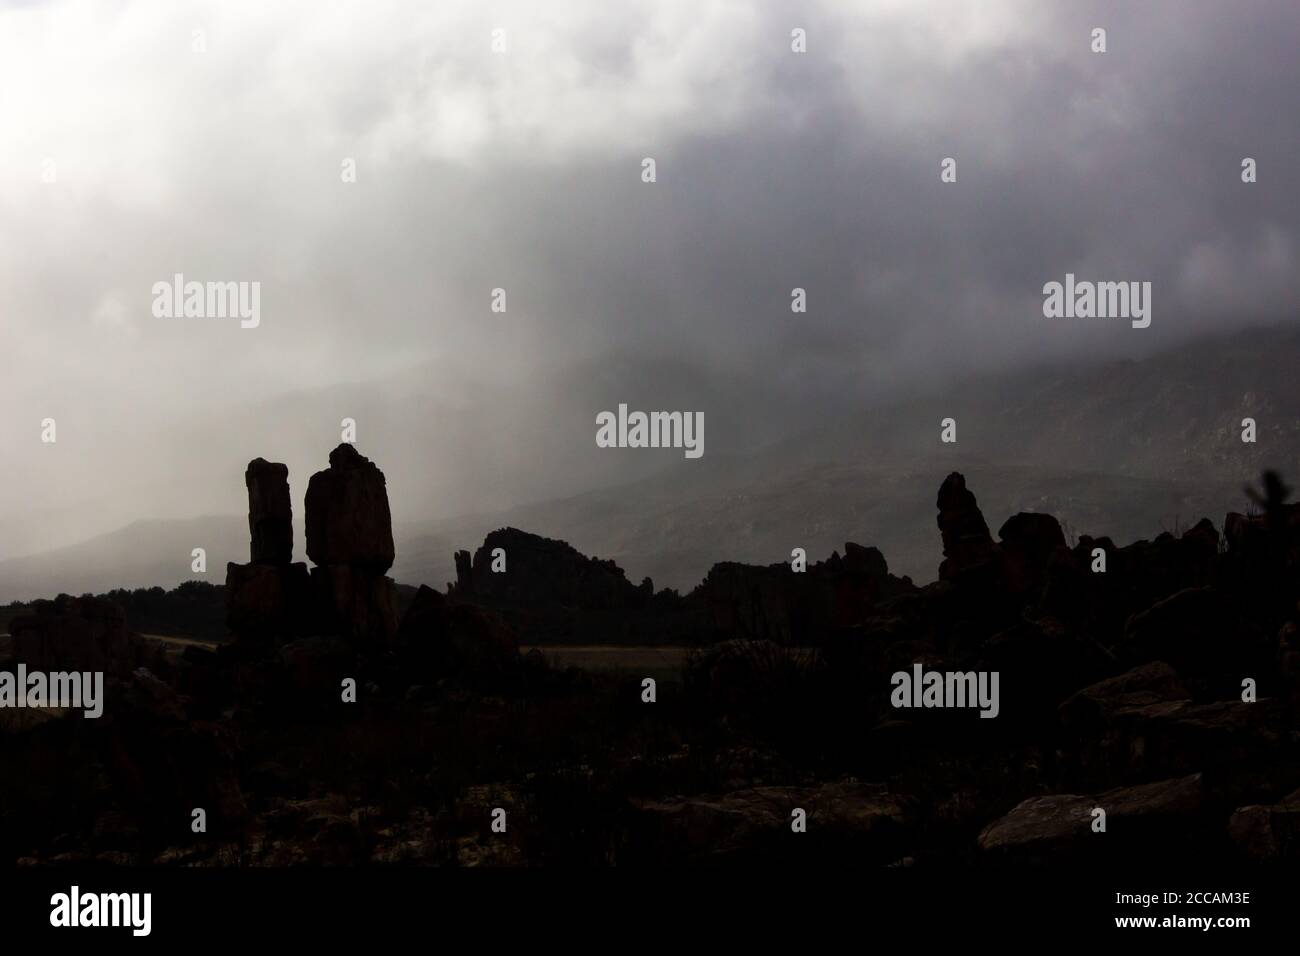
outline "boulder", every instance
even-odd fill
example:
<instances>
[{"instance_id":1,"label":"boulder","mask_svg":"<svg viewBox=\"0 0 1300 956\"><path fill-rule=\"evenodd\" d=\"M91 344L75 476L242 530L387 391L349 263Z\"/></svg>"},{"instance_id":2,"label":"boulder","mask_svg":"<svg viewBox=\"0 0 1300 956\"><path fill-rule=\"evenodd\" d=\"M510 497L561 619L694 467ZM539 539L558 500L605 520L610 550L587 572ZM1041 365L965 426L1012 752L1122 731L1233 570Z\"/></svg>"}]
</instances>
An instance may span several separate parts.
<instances>
[{"instance_id":1,"label":"boulder","mask_svg":"<svg viewBox=\"0 0 1300 956\"><path fill-rule=\"evenodd\" d=\"M1201 774L1102 792L1098 795L1054 794L1027 799L979 833L978 848L991 860L1020 863L1052 862L1057 864L1117 856L1133 856L1175 848L1182 840L1184 852L1194 852L1195 846L1187 846L1187 838L1193 831L1193 823L1202 810ZM1093 832L1093 809L1102 808L1106 814L1106 833Z\"/></svg>"},{"instance_id":2,"label":"boulder","mask_svg":"<svg viewBox=\"0 0 1300 956\"><path fill-rule=\"evenodd\" d=\"M225 724L190 720L187 701L146 669L137 669L121 687L110 706L109 743L105 749L109 770L120 797L143 826L173 833L173 820L188 820L192 807L206 808L210 830L221 831L244 818L248 811L236 770L238 750L234 732Z\"/></svg>"},{"instance_id":3,"label":"boulder","mask_svg":"<svg viewBox=\"0 0 1300 956\"><path fill-rule=\"evenodd\" d=\"M490 533L473 555L468 591L487 604L532 606L555 604L601 610L622 608L642 603L644 596L615 562L585 556L565 542L509 528L503 528ZM493 554L498 548L505 552L505 572L492 570Z\"/></svg>"},{"instance_id":4,"label":"boulder","mask_svg":"<svg viewBox=\"0 0 1300 956\"><path fill-rule=\"evenodd\" d=\"M397 630L394 580L358 565L333 564L313 568L311 572L312 588L319 627L326 633L342 635L359 642L384 646L390 644Z\"/></svg>"},{"instance_id":5,"label":"boulder","mask_svg":"<svg viewBox=\"0 0 1300 956\"><path fill-rule=\"evenodd\" d=\"M380 469L348 443L342 443L329 456L330 467L311 476L305 498L307 554L319 566L349 565L380 576L392 566L395 554L385 476Z\"/></svg>"},{"instance_id":6,"label":"boulder","mask_svg":"<svg viewBox=\"0 0 1300 956\"><path fill-rule=\"evenodd\" d=\"M434 677L484 678L504 672L517 659L519 647L513 631L500 616L488 610L469 604L449 605L443 596L427 586L422 586L403 618L397 633L397 644L404 659L419 671Z\"/></svg>"},{"instance_id":7,"label":"boulder","mask_svg":"<svg viewBox=\"0 0 1300 956\"><path fill-rule=\"evenodd\" d=\"M288 690L302 703L314 704L322 709L330 708L340 700L342 678L355 676L355 657L347 643L332 637L306 637L281 645L277 651L278 660L283 667Z\"/></svg>"},{"instance_id":8,"label":"boulder","mask_svg":"<svg viewBox=\"0 0 1300 956\"><path fill-rule=\"evenodd\" d=\"M1008 519L999 530L1002 550L1006 557L1010 590L1014 592L1037 591L1043 583L1049 561L1057 551L1066 549L1065 539L1057 519L1049 514L1022 512Z\"/></svg>"},{"instance_id":9,"label":"boulder","mask_svg":"<svg viewBox=\"0 0 1300 956\"><path fill-rule=\"evenodd\" d=\"M1099 739L1125 714L1158 704L1186 700L1191 697L1173 669L1162 661L1155 661L1135 668L1082 689L1063 702L1058 709L1060 722L1068 737L1079 741Z\"/></svg>"},{"instance_id":10,"label":"boulder","mask_svg":"<svg viewBox=\"0 0 1300 956\"><path fill-rule=\"evenodd\" d=\"M987 668L1001 673L1001 720L1005 722L1028 720L1032 722L1049 721L1064 696L1113 671L1113 660L1095 641L1079 630L1049 616L1022 620L995 635L984 644L981 656Z\"/></svg>"},{"instance_id":11,"label":"boulder","mask_svg":"<svg viewBox=\"0 0 1300 956\"><path fill-rule=\"evenodd\" d=\"M837 552L797 573L785 562L764 566L727 562L716 563L690 599L704 611L708 629L702 636L706 640L768 640L783 644L827 643L839 632L866 623L881 602L913 590L910 579L890 576L885 558L878 549L847 542L843 557Z\"/></svg>"},{"instance_id":12,"label":"boulder","mask_svg":"<svg viewBox=\"0 0 1300 956\"><path fill-rule=\"evenodd\" d=\"M1237 809L1229 820L1228 829L1231 840L1241 854L1255 863L1300 862L1300 789L1271 805L1249 805Z\"/></svg>"},{"instance_id":13,"label":"boulder","mask_svg":"<svg viewBox=\"0 0 1300 956\"><path fill-rule=\"evenodd\" d=\"M967 489L963 475L954 471L943 481L937 497L938 516L937 521L942 537L944 559L939 572L941 580L950 580L967 569L985 566L995 557L995 547L987 525L973 493Z\"/></svg>"},{"instance_id":14,"label":"boulder","mask_svg":"<svg viewBox=\"0 0 1300 956\"><path fill-rule=\"evenodd\" d=\"M913 808L910 801L877 785L854 783L834 783L816 787L759 787L722 794L638 801L634 804L657 852L667 859L722 858L793 852L789 840L793 810L805 810L809 834L840 847L852 845L856 860L866 863L885 863L900 856L912 824Z\"/></svg>"},{"instance_id":15,"label":"boulder","mask_svg":"<svg viewBox=\"0 0 1300 956\"><path fill-rule=\"evenodd\" d=\"M229 563L227 567L226 590L227 627L241 637L254 639L289 638L309 632L314 615L309 575L305 563L280 565L256 563L248 564Z\"/></svg>"},{"instance_id":16,"label":"boulder","mask_svg":"<svg viewBox=\"0 0 1300 956\"><path fill-rule=\"evenodd\" d=\"M129 674L132 665L130 636L123 609L113 601L88 595L75 598L65 594L52 601L36 601L33 614L15 617L10 624L12 660L26 664L30 671L99 671L119 676Z\"/></svg>"},{"instance_id":17,"label":"boulder","mask_svg":"<svg viewBox=\"0 0 1300 956\"><path fill-rule=\"evenodd\" d=\"M1263 672L1274 663L1275 645L1268 634L1258 633L1242 615L1233 597L1214 587L1185 588L1128 619L1117 655L1126 663L1156 660L1167 661L1186 680L1199 680L1217 697L1240 690L1240 676Z\"/></svg>"},{"instance_id":18,"label":"boulder","mask_svg":"<svg viewBox=\"0 0 1300 956\"><path fill-rule=\"evenodd\" d=\"M466 596L473 595L473 585L472 554L467 550L457 550L454 555L454 560L457 579L455 583L455 589L457 593Z\"/></svg>"},{"instance_id":19,"label":"boulder","mask_svg":"<svg viewBox=\"0 0 1300 956\"><path fill-rule=\"evenodd\" d=\"M287 466L257 458L248 464L245 475L249 498L250 560L254 563L285 565L291 563L293 544L292 515Z\"/></svg>"}]
</instances>

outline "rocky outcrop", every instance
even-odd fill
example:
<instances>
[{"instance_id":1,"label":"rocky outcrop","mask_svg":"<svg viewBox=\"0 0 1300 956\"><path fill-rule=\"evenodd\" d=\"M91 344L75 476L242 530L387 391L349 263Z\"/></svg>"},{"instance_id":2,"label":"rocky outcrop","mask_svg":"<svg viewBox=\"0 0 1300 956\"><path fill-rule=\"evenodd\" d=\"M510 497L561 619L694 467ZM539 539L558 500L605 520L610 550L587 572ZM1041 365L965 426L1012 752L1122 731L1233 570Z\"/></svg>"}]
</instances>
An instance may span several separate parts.
<instances>
[{"instance_id":1,"label":"rocky outcrop","mask_svg":"<svg viewBox=\"0 0 1300 956\"><path fill-rule=\"evenodd\" d=\"M567 543L510 528L494 530L474 552L458 551L455 556L457 579L448 589L448 598L457 604L474 603L500 614L514 630L528 635L532 643L652 643L689 642L692 633L684 621L691 613L673 591L655 594L648 578L640 586L632 584L615 562L583 555Z\"/></svg>"},{"instance_id":2,"label":"rocky outcrop","mask_svg":"<svg viewBox=\"0 0 1300 956\"><path fill-rule=\"evenodd\" d=\"M1009 587L1014 592L1038 592L1046 576L1049 560L1066 550L1066 542L1057 518L1047 514L1022 512L1008 519L999 530L1001 548L1006 560Z\"/></svg>"},{"instance_id":3,"label":"rocky outcrop","mask_svg":"<svg viewBox=\"0 0 1300 956\"><path fill-rule=\"evenodd\" d=\"M329 454L329 468L311 475L305 498L306 518L306 545L308 557L319 567L346 565L373 575L383 575L392 565L395 555L391 517L384 473L350 444L342 443Z\"/></svg>"},{"instance_id":4,"label":"rocky outcrop","mask_svg":"<svg viewBox=\"0 0 1300 956\"><path fill-rule=\"evenodd\" d=\"M454 555L454 561L457 580L449 586L448 591L455 591L463 596L472 596L474 592L472 556L468 550L457 550Z\"/></svg>"},{"instance_id":5,"label":"rocky outcrop","mask_svg":"<svg viewBox=\"0 0 1300 956\"><path fill-rule=\"evenodd\" d=\"M473 595L491 605L538 606L550 602L591 609L619 609L641 604L646 596L627 579L622 569L613 562L585 556L567 543L511 528L503 528L490 533L475 552L464 577L465 562L457 558L457 591ZM504 570L493 570L494 561L499 569L504 564Z\"/></svg>"},{"instance_id":6,"label":"rocky outcrop","mask_svg":"<svg viewBox=\"0 0 1300 956\"><path fill-rule=\"evenodd\" d=\"M306 495L307 554L318 565L312 569L312 582L321 628L330 633L338 633L363 644L381 647L390 644L398 626L393 581L385 575L395 556L385 477L381 471L351 445L343 442L330 453L330 467L311 476Z\"/></svg>"},{"instance_id":7,"label":"rocky outcrop","mask_svg":"<svg viewBox=\"0 0 1300 956\"><path fill-rule=\"evenodd\" d=\"M381 574L376 574L356 565L329 565L312 569L311 575L313 596L320 616L320 628L327 633L338 633L362 643L381 647L389 644L398 627L393 580Z\"/></svg>"},{"instance_id":8,"label":"rocky outcrop","mask_svg":"<svg viewBox=\"0 0 1300 956\"><path fill-rule=\"evenodd\" d=\"M426 586L422 586L404 616L397 634L397 645L405 660L409 661L416 672L433 678L457 677L475 680L504 673L517 658L519 649L515 635L502 617L490 611L468 604L449 604L442 594Z\"/></svg>"},{"instance_id":9,"label":"rocky outcrop","mask_svg":"<svg viewBox=\"0 0 1300 956\"><path fill-rule=\"evenodd\" d=\"M292 562L293 530L287 466L257 458L250 462L244 475L249 498L250 564L227 564L226 591L227 626L233 633L246 640L288 639L309 631L312 623L311 597L306 564Z\"/></svg>"},{"instance_id":10,"label":"rocky outcrop","mask_svg":"<svg viewBox=\"0 0 1300 956\"><path fill-rule=\"evenodd\" d=\"M1210 522L1126 546L1086 536L1072 550L1052 516L1025 511L1002 523L995 542L963 477L950 474L939 494L939 527L946 550L943 579L920 589L891 575L881 552L854 544L805 569L722 563L688 596L632 584L612 562L587 558L565 544L506 528L457 557L458 582L447 591L399 589L408 609L396 627L384 476L348 447L313 481L307 512L315 571L293 563L286 469L257 460L247 470L253 561L229 568L232 626L276 639L177 650L110 682L103 721L0 711L0 775L8 782L0 809L0 857L68 863L68 850L105 861L304 863L616 863L774 860L826 866L915 862L928 868L1127 860L1294 861L1300 761L1297 533L1275 487L1261 517L1228 516L1225 549ZM145 653L108 604L63 598L13 622L15 655L0 647L0 669L20 656L49 669L90 669ZM1000 675L996 720L952 700L904 709L891 696L894 674L926 670ZM699 642L705 647L623 655L610 647L576 658L536 649L520 661L517 644ZM207 806L213 840L185 831L189 808ZM496 807L510 811L508 836L489 829ZM807 812L807 832L791 831L794 809ZM643 696L645 675L659 680L653 705ZM1107 811L1105 833L1093 830L1095 807ZM343 679L355 679L356 699L339 695Z\"/></svg>"},{"instance_id":11,"label":"rocky outcrop","mask_svg":"<svg viewBox=\"0 0 1300 956\"><path fill-rule=\"evenodd\" d=\"M1081 741L1100 738L1126 715L1143 711L1156 705L1188 700L1191 696L1172 668L1162 661L1155 661L1135 668L1117 676L1108 678L1078 691L1061 704L1059 711L1061 724L1071 738Z\"/></svg>"},{"instance_id":12,"label":"rocky outcrop","mask_svg":"<svg viewBox=\"0 0 1300 956\"><path fill-rule=\"evenodd\" d=\"M857 862L883 864L899 858L914 812L910 801L874 784L834 783L816 787L761 787L720 794L636 802L640 827L649 832L658 853L667 861L690 861L705 857L734 858L794 856L803 837L791 835L792 813L799 808L805 812L808 833L843 846L852 846Z\"/></svg>"},{"instance_id":13,"label":"rocky outcrop","mask_svg":"<svg viewBox=\"0 0 1300 956\"><path fill-rule=\"evenodd\" d=\"M188 702L157 676L143 668L135 670L110 705L108 769L121 792L140 812L164 819L188 819L192 807L205 807L211 828L225 830L243 817L247 809L235 767L236 744L232 730L218 723L189 719Z\"/></svg>"},{"instance_id":14,"label":"rocky outcrop","mask_svg":"<svg viewBox=\"0 0 1300 956\"><path fill-rule=\"evenodd\" d=\"M1217 588L1209 586L1180 590L1128 619L1118 651L1122 660L1133 663L1154 659L1168 661L1186 680L1194 680L1214 696L1222 697L1239 691L1242 677L1260 672L1270 664L1274 649L1270 636L1255 629L1241 613L1235 600Z\"/></svg>"},{"instance_id":15,"label":"rocky outcrop","mask_svg":"<svg viewBox=\"0 0 1300 956\"><path fill-rule=\"evenodd\" d=\"M16 617L10 624L12 658L34 671L97 671L124 677L131 669L131 642L124 613L118 605L106 599L91 596L75 597L60 595L56 600L36 602L33 614Z\"/></svg>"},{"instance_id":16,"label":"rocky outcrop","mask_svg":"<svg viewBox=\"0 0 1300 956\"><path fill-rule=\"evenodd\" d=\"M251 536L250 559L253 564L286 565L292 561L293 538L291 506L287 466L257 458L250 462L246 470L245 478L249 499L249 523Z\"/></svg>"},{"instance_id":17,"label":"rocky outcrop","mask_svg":"<svg viewBox=\"0 0 1300 956\"><path fill-rule=\"evenodd\" d=\"M230 563L227 569L227 625L241 639L287 641L313 634L340 635L368 645L386 646L398 629L393 581L385 575L395 556L384 473L347 443L331 452L329 468L311 476L306 496L307 552L316 565L309 573L304 563L292 563L292 516L286 466L259 458L249 463L245 476L248 490L252 561L245 565Z\"/></svg>"},{"instance_id":18,"label":"rocky outcrop","mask_svg":"<svg viewBox=\"0 0 1300 956\"><path fill-rule=\"evenodd\" d=\"M716 564L689 599L701 605L706 629L701 635L702 640L770 640L779 644L824 643L838 633L868 621L882 601L914 590L910 579L891 576L884 556L878 549L847 542L843 557L836 551L825 561L815 562L799 573L786 563L758 566L727 562Z\"/></svg>"},{"instance_id":19,"label":"rocky outcrop","mask_svg":"<svg viewBox=\"0 0 1300 956\"><path fill-rule=\"evenodd\" d=\"M951 580L968 570L986 567L995 557L995 547L987 525L973 493L967 489L964 476L954 471L944 481L937 496L938 524L942 539L944 559L939 572L941 580Z\"/></svg>"},{"instance_id":20,"label":"rocky outcrop","mask_svg":"<svg viewBox=\"0 0 1300 956\"><path fill-rule=\"evenodd\" d=\"M1059 864L1110 857L1139 857L1147 853L1171 850L1195 822L1203 807L1201 775L1193 774L1181 778L1165 780L1128 788L1118 788L1095 795L1055 794L1027 799L979 833L978 848L992 861L1031 864L1051 861ZM1106 832L1093 831L1095 808L1105 811Z\"/></svg>"},{"instance_id":21,"label":"rocky outcrop","mask_svg":"<svg viewBox=\"0 0 1300 956\"><path fill-rule=\"evenodd\" d=\"M1250 805L1238 808L1229 821L1228 828L1230 838L1242 856L1256 863L1300 862L1300 789L1289 794L1276 804L1266 805Z\"/></svg>"},{"instance_id":22,"label":"rocky outcrop","mask_svg":"<svg viewBox=\"0 0 1300 956\"><path fill-rule=\"evenodd\" d=\"M302 563L279 565L252 563L243 565L231 563L227 567L226 589L227 611L227 625L234 634L247 639L288 639L310 631L313 615L311 584L306 566Z\"/></svg>"}]
</instances>

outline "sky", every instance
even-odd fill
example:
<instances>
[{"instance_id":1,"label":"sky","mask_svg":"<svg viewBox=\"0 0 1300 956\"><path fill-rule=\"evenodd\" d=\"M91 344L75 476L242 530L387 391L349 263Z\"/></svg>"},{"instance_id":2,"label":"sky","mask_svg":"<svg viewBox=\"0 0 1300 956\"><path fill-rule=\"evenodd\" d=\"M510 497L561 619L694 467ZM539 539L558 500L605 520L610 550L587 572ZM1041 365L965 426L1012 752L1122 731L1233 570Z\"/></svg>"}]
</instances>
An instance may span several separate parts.
<instances>
[{"instance_id":1,"label":"sky","mask_svg":"<svg viewBox=\"0 0 1300 956\"><path fill-rule=\"evenodd\" d=\"M709 435L711 449L734 450L902 390L1036 362L1134 354L1235 327L1294 320L1300 259L1299 7L1293 1L1093 3L743 2L715 0L394 3L57 1L0 3L0 558L49 549L140 519L242 512L244 463L256 454L290 462L296 500L337 439L348 405L389 398L381 418L358 416L360 449L387 449L407 484L426 488L393 513L461 512L571 491L636 472L546 451L594 429L595 401L615 401L620 381L688 382L753 403L753 419ZM1069 273L1083 279L1152 282L1152 324L1044 318L1042 286ZM260 282L260 322L155 316L153 286L179 273L194 281ZM510 482L473 473L483 444ZM807 313L790 311L792 288L807 289ZM1242 158L1256 159L1258 182L1242 183ZM957 182L941 182L941 161L956 159ZM506 312L490 310L494 288L506 289ZM1106 52L1091 51L1096 27L1106 29ZM57 442L42 442L45 419L56 421ZM806 31L806 53L792 50L793 30ZM644 159L655 159L655 182L642 181Z\"/></svg>"}]
</instances>

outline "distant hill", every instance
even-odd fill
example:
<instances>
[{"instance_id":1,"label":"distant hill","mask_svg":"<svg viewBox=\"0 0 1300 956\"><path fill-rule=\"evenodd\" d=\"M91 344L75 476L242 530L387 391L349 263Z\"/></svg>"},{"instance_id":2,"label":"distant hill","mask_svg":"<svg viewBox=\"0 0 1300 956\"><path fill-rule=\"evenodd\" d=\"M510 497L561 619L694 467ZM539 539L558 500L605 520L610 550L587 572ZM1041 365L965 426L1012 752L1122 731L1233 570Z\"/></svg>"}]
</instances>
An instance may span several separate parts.
<instances>
[{"instance_id":1,"label":"distant hill","mask_svg":"<svg viewBox=\"0 0 1300 956\"><path fill-rule=\"evenodd\" d=\"M490 530L511 525L567 541L584 553L617 561L633 582L649 575L657 587L693 588L716 561L731 560L764 564L789 559L791 547L804 546L810 558L822 558L852 541L881 548L893 572L923 583L935 579L941 556L933 490L952 469L966 473L993 528L1020 510L1055 513L1071 533L1089 533L1129 541L1188 526L1204 515L1220 526L1225 511L1248 509L1239 484L1107 475L999 464L957 455L912 466L814 465L797 474L689 498L680 482L644 482L626 488L518 508L498 514L437 523L422 533L404 535L393 574L401 581L421 581L439 586L455 577L452 556L455 548L477 546Z\"/></svg>"},{"instance_id":2,"label":"distant hill","mask_svg":"<svg viewBox=\"0 0 1300 956\"><path fill-rule=\"evenodd\" d=\"M1225 512L1249 508L1241 489L1268 466L1292 476L1300 472L1300 327L1281 327L1202 341L1145 359L1038 369L965 381L943 392L851 414L757 454L725 460L699 481L685 462L648 481L490 514L405 528L395 571L401 580L448 580L452 574L451 547L469 547L497 527L514 526L568 541L582 552L616 560L634 581L648 574L658 587L690 588L719 560L785 561L794 545L821 556L851 540L881 548L894 572L929 582L936 574L941 552L934 514L934 488L953 469L965 471L993 528L1018 511L1051 511L1077 533L1107 534L1125 542L1186 526L1205 516L1220 526ZM957 421L957 444L939 442L940 422L949 416ZM1259 437L1254 445L1241 442L1241 420L1255 418Z\"/></svg>"},{"instance_id":3,"label":"distant hill","mask_svg":"<svg viewBox=\"0 0 1300 956\"><path fill-rule=\"evenodd\" d=\"M247 516L233 515L164 520L156 519L140 520L118 530L78 544L35 555L0 561L0 602L50 597L62 591L71 594L100 593L118 588L171 587L190 579L224 584L226 561L248 561L249 554ZM206 549L207 574L192 572L192 549L199 547Z\"/></svg>"},{"instance_id":4,"label":"distant hill","mask_svg":"<svg viewBox=\"0 0 1300 956\"><path fill-rule=\"evenodd\" d=\"M951 469L965 472L993 529L1015 511L1051 511L1077 533L1107 534L1125 542L1209 517L1218 525L1226 511L1247 509L1241 488L1266 466L1300 479L1300 327L1287 326L1201 341L1144 359L1050 367L975 378L905 401L826 414L827 425L754 453L729 455L709 450L699 463L676 459L654 477L619 480L611 470L611 486L476 515L434 520L400 520L411 512L392 481L397 559L392 573L399 582L443 587L453 576L453 551L478 546L489 531L509 525L568 542L584 553L618 561L633 582L650 575L657 587L691 588L719 559L768 563L786 559L797 545L818 558L852 540L882 549L892 570L922 582L934 579L941 553L934 515L934 490ZM209 582L222 583L226 560L247 561L247 522L241 514L176 521L141 521L86 542L43 554L0 561L0 601L124 587L171 586L190 578L191 548L207 547ZM1258 443L1241 443L1241 420L1249 415L1258 421ZM957 444L939 443L940 421L957 419ZM308 475L293 472L290 481L300 488Z\"/></svg>"}]
</instances>

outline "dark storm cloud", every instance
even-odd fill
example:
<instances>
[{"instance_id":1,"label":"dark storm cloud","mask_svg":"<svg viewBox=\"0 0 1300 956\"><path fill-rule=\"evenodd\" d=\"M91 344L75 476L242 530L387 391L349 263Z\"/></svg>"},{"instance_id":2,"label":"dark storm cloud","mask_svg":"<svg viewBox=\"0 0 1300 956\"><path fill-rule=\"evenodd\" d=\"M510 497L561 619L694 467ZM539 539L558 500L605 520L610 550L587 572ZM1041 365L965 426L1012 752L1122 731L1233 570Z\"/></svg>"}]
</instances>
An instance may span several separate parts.
<instances>
[{"instance_id":1,"label":"dark storm cloud","mask_svg":"<svg viewBox=\"0 0 1300 956\"><path fill-rule=\"evenodd\" d=\"M238 511L243 504L236 463L307 432L328 444L339 410L274 396L376 380L431 363L415 380L467 420L502 421L531 394L550 401L566 367L611 368L619 355L670 361L754 389L809 413L958 374L1052 357L1131 353L1226 326L1293 318L1300 249L1294 93L1300 86L1300 10L1289 1L1230 4L745 4L693 2L601 3L275 5L61 3L0 9L0 165L3 396L0 555L62 543L143 515ZM149 288L172 275L262 282L262 326L153 319ZM1043 319L1041 286L1065 276L1153 282L1153 325ZM386 416L382 427L412 477L438 472L451 509L490 505L456 469L467 448L421 445L417 424ZM539 425L501 454L524 469L551 439ZM559 467L536 486L548 493L588 478ZM37 445L43 417L59 419L59 448ZM506 317L487 312L489 290L501 285L510 298ZM808 289L809 313L789 312L792 287ZM939 183L939 161L957 158L958 183ZM1259 160L1259 183L1240 182L1242 157ZM642 157L657 159L658 183L640 183ZM808 29L808 53L789 51L794 26ZM1089 31L1107 29L1107 53L1089 52ZM357 159L358 183L339 182L344 157ZM507 54L490 52L490 30L507 30ZM54 159L58 181L41 183L43 162ZM765 437L757 418L745 438Z\"/></svg>"}]
</instances>

